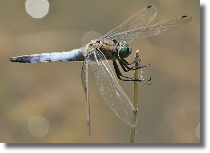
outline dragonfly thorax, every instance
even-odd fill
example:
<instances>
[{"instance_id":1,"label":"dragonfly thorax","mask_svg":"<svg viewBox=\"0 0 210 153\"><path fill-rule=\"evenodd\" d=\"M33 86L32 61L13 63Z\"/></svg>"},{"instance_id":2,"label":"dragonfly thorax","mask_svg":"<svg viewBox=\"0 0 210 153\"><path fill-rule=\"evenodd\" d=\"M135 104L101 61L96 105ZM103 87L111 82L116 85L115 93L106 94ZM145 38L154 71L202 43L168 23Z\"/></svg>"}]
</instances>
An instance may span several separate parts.
<instances>
[{"instance_id":1,"label":"dragonfly thorax","mask_svg":"<svg viewBox=\"0 0 210 153\"><path fill-rule=\"evenodd\" d=\"M127 58L132 52L132 47L125 41L119 43L118 56L121 58Z\"/></svg>"},{"instance_id":2,"label":"dragonfly thorax","mask_svg":"<svg viewBox=\"0 0 210 153\"><path fill-rule=\"evenodd\" d=\"M101 40L97 40L90 42L92 43L87 44L86 49L88 51L90 51L90 55L96 49L98 49L103 53L107 60L112 60L113 58L116 59L121 58L125 58L129 56L132 52L132 47L125 41L120 42L118 43L115 39L114 41L105 39Z\"/></svg>"}]
</instances>

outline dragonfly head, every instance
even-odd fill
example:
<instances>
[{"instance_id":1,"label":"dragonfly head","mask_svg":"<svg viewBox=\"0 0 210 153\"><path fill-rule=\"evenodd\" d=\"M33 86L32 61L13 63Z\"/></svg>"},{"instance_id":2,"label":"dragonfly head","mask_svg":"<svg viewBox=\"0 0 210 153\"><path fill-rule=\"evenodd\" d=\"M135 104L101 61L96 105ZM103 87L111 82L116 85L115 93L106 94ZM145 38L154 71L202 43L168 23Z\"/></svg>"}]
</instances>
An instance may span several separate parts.
<instances>
[{"instance_id":1,"label":"dragonfly head","mask_svg":"<svg viewBox=\"0 0 210 153\"><path fill-rule=\"evenodd\" d=\"M121 42L119 44L120 47L119 52L119 57L121 58L125 58L129 56L132 52L132 47L125 41Z\"/></svg>"}]
</instances>

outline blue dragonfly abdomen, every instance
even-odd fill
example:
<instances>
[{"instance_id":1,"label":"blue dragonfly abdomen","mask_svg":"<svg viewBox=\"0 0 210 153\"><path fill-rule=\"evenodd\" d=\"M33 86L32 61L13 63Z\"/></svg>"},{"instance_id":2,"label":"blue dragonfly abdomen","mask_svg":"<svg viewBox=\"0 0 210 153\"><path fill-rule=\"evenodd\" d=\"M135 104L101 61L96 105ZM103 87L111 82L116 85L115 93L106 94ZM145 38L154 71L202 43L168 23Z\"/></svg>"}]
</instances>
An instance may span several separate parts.
<instances>
[{"instance_id":1,"label":"blue dragonfly abdomen","mask_svg":"<svg viewBox=\"0 0 210 153\"><path fill-rule=\"evenodd\" d=\"M37 54L27 55L19 56L10 58L8 59L12 62L27 63L35 63L50 62L54 62L71 61L84 61L84 48L79 48L81 49L75 49L71 51L63 52L59 52L45 53Z\"/></svg>"}]
</instances>

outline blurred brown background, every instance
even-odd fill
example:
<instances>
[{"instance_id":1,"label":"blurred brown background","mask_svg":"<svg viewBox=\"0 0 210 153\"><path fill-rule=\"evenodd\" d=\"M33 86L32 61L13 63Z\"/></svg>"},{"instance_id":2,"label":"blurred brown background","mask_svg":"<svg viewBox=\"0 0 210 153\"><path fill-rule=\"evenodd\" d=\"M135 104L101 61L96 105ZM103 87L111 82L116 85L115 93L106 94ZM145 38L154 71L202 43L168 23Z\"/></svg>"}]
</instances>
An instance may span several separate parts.
<instances>
[{"instance_id":1,"label":"blurred brown background","mask_svg":"<svg viewBox=\"0 0 210 153\"><path fill-rule=\"evenodd\" d=\"M135 40L132 44L133 51L140 49L141 66L150 63L150 67L143 69L143 75L146 80L151 76L153 85L149 86L139 83L138 106L138 122L135 143L199 143L199 129L195 129L199 126L200 120L200 5L199 0L172 0L168 1L164 0L108 0L104 1L100 0L90 0L86 1L78 0L49 0L50 7L48 13L44 18L38 19L33 18L25 11L25 0L14 1L0 1L0 114L0 142L63 143L125 143L129 142L130 132L130 127L115 115L115 113L108 107L100 94L92 74L91 70L89 70L89 90L92 120L92 138L89 137L87 123L87 112L85 96L80 77L82 64L81 62L60 62L36 64L26 64L12 63L8 61L8 57L31 54L38 54L43 52L66 51L81 47L84 34L88 32L93 31L104 34L121 24L130 17L148 5L155 5L158 9L158 15L151 24L157 23L165 20L184 15L188 15L192 16L192 21L186 25L170 32L146 39ZM132 99L133 83L119 81L119 83L131 100ZM34 133L37 133L37 128L47 128L49 123L49 129L40 137L38 132L37 136L32 134L34 128ZM46 119L42 125L42 120L30 125L32 119L38 116ZM128 61L134 61L134 53L128 59ZM133 72L126 74L132 76ZM32 125L32 131L28 130Z\"/></svg>"}]
</instances>

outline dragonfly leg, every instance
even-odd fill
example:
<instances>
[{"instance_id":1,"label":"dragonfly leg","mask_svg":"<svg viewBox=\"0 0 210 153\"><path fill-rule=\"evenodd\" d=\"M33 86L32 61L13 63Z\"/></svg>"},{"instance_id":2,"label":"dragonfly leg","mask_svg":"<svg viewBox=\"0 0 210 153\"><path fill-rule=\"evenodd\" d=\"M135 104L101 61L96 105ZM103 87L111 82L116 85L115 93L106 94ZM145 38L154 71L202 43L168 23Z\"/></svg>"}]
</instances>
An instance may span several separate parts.
<instances>
[{"instance_id":1,"label":"dragonfly leg","mask_svg":"<svg viewBox=\"0 0 210 153\"><path fill-rule=\"evenodd\" d=\"M141 79L136 79L123 75L122 74L119 68L115 59L113 59L113 65L117 76L120 80L125 81L138 81L143 83L146 84L150 85L151 83L148 82L151 81L151 76L149 80ZM124 68L122 67L124 70L125 68L124 66Z\"/></svg>"},{"instance_id":2,"label":"dragonfly leg","mask_svg":"<svg viewBox=\"0 0 210 153\"><path fill-rule=\"evenodd\" d=\"M134 67L135 66L130 67L122 61L120 60L119 59L119 63L122 68L125 72L127 72L133 69Z\"/></svg>"},{"instance_id":3,"label":"dragonfly leg","mask_svg":"<svg viewBox=\"0 0 210 153\"><path fill-rule=\"evenodd\" d=\"M136 62L129 63L124 59L120 59L122 58L118 59L119 62L122 68L125 72L127 72L131 70L134 70L146 67L150 66L150 64L149 64L145 66L140 66L136 68L134 66L130 67L127 65L131 65L135 63ZM139 61L141 61L140 59Z\"/></svg>"},{"instance_id":4,"label":"dragonfly leg","mask_svg":"<svg viewBox=\"0 0 210 153\"><path fill-rule=\"evenodd\" d=\"M130 65L135 64L135 61L134 61L131 63L130 63L126 60L122 58L118 59L120 60L126 64L126 65ZM142 60L138 59L138 63L139 62Z\"/></svg>"},{"instance_id":5,"label":"dragonfly leg","mask_svg":"<svg viewBox=\"0 0 210 153\"><path fill-rule=\"evenodd\" d=\"M140 66L136 68L132 69L133 70L139 69L143 68L148 67L150 66L150 62L148 65L144 66Z\"/></svg>"}]
</instances>

